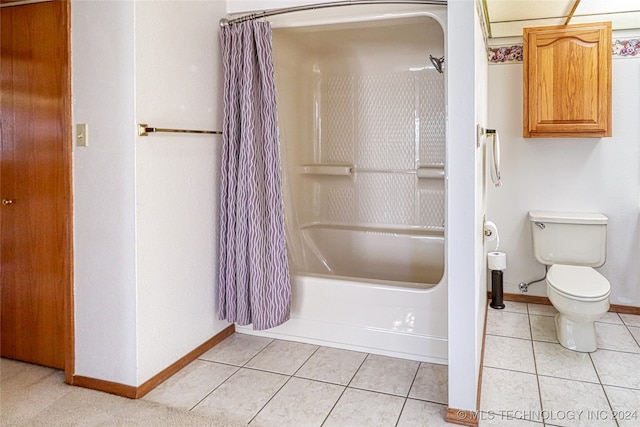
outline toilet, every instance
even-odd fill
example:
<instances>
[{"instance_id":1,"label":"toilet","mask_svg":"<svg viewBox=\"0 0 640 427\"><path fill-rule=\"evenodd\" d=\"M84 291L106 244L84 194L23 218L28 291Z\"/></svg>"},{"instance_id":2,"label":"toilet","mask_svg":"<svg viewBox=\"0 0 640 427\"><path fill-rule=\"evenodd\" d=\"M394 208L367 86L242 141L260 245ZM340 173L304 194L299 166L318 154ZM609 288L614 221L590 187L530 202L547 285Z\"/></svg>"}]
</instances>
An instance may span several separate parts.
<instances>
[{"instance_id":1,"label":"toilet","mask_svg":"<svg viewBox=\"0 0 640 427\"><path fill-rule=\"evenodd\" d=\"M607 279L593 268L602 266L606 259L606 237L607 217L601 214L593 213L530 211L529 218L531 225L534 256L541 263L549 267L546 275L547 293L549 299L558 312L555 319L557 337L561 345L571 350L582 352L594 352L597 348L594 322L601 318L609 309L610 284Z\"/></svg>"}]
</instances>

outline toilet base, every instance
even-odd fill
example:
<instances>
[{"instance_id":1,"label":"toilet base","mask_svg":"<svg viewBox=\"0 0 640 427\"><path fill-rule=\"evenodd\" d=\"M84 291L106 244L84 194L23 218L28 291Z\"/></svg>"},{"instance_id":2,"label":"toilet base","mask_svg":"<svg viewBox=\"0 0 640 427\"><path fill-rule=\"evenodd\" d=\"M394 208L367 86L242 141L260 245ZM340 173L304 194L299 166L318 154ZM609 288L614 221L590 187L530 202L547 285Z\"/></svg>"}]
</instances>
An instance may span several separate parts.
<instances>
[{"instance_id":1,"label":"toilet base","mask_svg":"<svg viewBox=\"0 0 640 427\"><path fill-rule=\"evenodd\" d=\"M593 352L597 350L596 336L595 331L595 325L593 321L583 322L576 322L571 320L559 312L555 317L556 331L558 340L562 346L568 349L579 352Z\"/></svg>"}]
</instances>

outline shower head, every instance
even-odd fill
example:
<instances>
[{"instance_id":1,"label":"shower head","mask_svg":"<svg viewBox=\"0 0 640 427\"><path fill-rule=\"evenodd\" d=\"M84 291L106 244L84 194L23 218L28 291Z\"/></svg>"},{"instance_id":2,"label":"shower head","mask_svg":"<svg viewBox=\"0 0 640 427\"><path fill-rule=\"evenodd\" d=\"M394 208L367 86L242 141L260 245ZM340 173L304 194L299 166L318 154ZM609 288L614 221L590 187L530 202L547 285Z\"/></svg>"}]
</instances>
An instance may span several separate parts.
<instances>
[{"instance_id":1,"label":"shower head","mask_svg":"<svg viewBox=\"0 0 640 427\"><path fill-rule=\"evenodd\" d=\"M445 60L444 56L437 58L431 55L429 55L430 60L434 67L438 72L442 74L444 70L444 60Z\"/></svg>"}]
</instances>

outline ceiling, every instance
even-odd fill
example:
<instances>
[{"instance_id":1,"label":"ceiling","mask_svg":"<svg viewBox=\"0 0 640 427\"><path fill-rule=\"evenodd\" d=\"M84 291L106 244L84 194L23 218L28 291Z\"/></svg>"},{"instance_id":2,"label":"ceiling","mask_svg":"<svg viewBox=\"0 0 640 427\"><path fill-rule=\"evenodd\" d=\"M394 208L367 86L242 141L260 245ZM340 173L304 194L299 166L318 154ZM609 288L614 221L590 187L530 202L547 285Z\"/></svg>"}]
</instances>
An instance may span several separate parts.
<instances>
[{"instance_id":1,"label":"ceiling","mask_svg":"<svg viewBox=\"0 0 640 427\"><path fill-rule=\"evenodd\" d=\"M611 21L613 30L619 30L640 29L640 0L482 0L485 15L489 24L489 38L496 38L522 36L522 28L528 27L573 24L589 22Z\"/></svg>"}]
</instances>

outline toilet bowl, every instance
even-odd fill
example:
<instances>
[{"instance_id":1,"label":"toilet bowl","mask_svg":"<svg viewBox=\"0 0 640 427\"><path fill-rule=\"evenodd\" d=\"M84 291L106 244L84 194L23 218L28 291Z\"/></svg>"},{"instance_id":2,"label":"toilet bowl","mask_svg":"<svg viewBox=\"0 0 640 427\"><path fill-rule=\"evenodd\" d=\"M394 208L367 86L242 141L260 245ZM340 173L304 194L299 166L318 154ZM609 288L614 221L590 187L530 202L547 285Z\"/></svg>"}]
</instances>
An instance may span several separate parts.
<instances>
[{"instance_id":1,"label":"toilet bowl","mask_svg":"<svg viewBox=\"0 0 640 427\"><path fill-rule=\"evenodd\" d=\"M531 226L534 257L541 263L549 267L546 277L548 297L558 312L555 319L557 336L560 344L569 349L581 352L591 352L597 349L595 329L594 322L602 317L609 309L610 284L607 279L594 269L603 265L606 260L606 231L608 218L600 213L529 211L529 218Z\"/></svg>"},{"instance_id":2,"label":"toilet bowl","mask_svg":"<svg viewBox=\"0 0 640 427\"><path fill-rule=\"evenodd\" d=\"M582 266L553 264L549 269L546 277L547 287L547 294L552 304L558 312L555 319L557 336L561 345L569 349L580 352L592 352L597 350L595 327L594 322L600 319L609 309L610 284L607 279L591 267Z\"/></svg>"}]
</instances>

